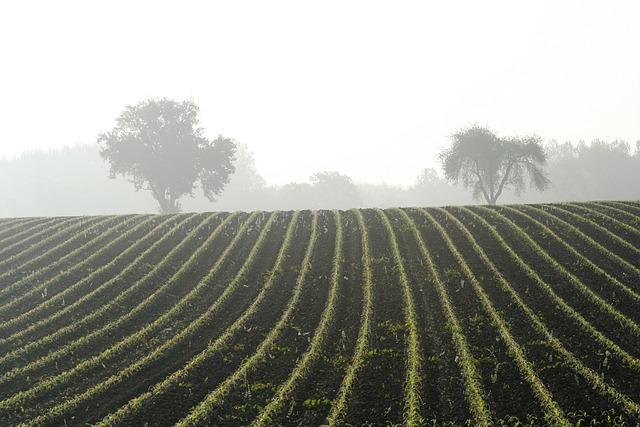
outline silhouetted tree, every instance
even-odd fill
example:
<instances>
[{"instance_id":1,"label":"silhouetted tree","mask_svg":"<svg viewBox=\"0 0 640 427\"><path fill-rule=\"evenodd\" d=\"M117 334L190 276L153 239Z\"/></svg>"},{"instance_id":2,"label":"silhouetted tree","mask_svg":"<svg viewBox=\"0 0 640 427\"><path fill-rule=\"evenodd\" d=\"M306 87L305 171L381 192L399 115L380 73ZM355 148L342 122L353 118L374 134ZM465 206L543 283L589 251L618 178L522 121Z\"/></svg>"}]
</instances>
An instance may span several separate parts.
<instances>
[{"instance_id":1,"label":"silhouetted tree","mask_svg":"<svg viewBox=\"0 0 640 427\"><path fill-rule=\"evenodd\" d=\"M596 139L588 144L582 140L575 145L568 142L560 144L554 141L548 143L546 147L549 158L548 172L555 185L549 196L551 201L581 200L594 200L637 199L640 194L640 166L638 153L634 154L630 144L624 141L618 140L609 143Z\"/></svg>"},{"instance_id":2,"label":"silhouetted tree","mask_svg":"<svg viewBox=\"0 0 640 427\"><path fill-rule=\"evenodd\" d=\"M117 174L131 176L136 190L144 188L149 189L158 203L160 212L180 212L179 198L185 195L192 195L198 180L201 184L204 194L210 202L215 201L215 196L220 194L234 172L235 145L234 140L218 136L213 142L202 136L203 130L198 126L199 122L197 116L200 108L192 101L178 102L164 98L146 100L132 106L127 106L117 119L116 126L112 131L100 134L97 141L101 146L100 156L110 162L110 178L115 178Z\"/></svg>"},{"instance_id":3,"label":"silhouetted tree","mask_svg":"<svg viewBox=\"0 0 640 427\"><path fill-rule=\"evenodd\" d=\"M350 177L334 171L326 171L316 173L310 177L314 192L314 203L317 208L324 209L347 209L361 206L362 201L359 190Z\"/></svg>"},{"instance_id":4,"label":"silhouetted tree","mask_svg":"<svg viewBox=\"0 0 640 427\"><path fill-rule=\"evenodd\" d=\"M512 188L518 196L525 190L525 176L529 176L531 186L541 191L546 189L551 185L542 168L546 162L546 156L539 137L531 136L524 138L509 138L501 139L488 129L475 124L451 136L452 144L441 152L439 156L446 178L457 183L461 181L465 188L472 188L474 199L478 200L482 194L488 204L495 204L505 188Z\"/></svg>"},{"instance_id":5,"label":"silhouetted tree","mask_svg":"<svg viewBox=\"0 0 640 427\"><path fill-rule=\"evenodd\" d=\"M417 178L414 184L409 190L410 200L413 205L422 206L437 206L450 205L469 204L471 201L469 194L462 188L456 187L444 178L440 177L434 168L424 168Z\"/></svg>"},{"instance_id":6,"label":"silhouetted tree","mask_svg":"<svg viewBox=\"0 0 640 427\"><path fill-rule=\"evenodd\" d=\"M270 200L270 196L265 179L260 174L257 169L253 153L246 144L236 142L236 148L234 166L235 170L223 192L216 201L218 209L230 211L243 210L247 211L264 210L268 210L268 205ZM210 204L205 197L196 197L184 200L182 208L192 211L197 211L210 210Z\"/></svg>"}]
</instances>

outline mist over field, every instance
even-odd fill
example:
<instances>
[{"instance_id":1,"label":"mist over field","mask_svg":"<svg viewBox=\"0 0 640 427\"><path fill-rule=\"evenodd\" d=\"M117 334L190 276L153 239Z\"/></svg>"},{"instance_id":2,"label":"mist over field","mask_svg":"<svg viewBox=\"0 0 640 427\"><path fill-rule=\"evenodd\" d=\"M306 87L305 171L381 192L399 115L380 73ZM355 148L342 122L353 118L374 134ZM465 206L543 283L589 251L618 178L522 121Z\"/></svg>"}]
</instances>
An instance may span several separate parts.
<instances>
[{"instance_id":1,"label":"mist over field","mask_svg":"<svg viewBox=\"0 0 640 427\"><path fill-rule=\"evenodd\" d=\"M25 216L90 215L128 213L157 213L156 203L150 193L144 189L137 192L127 178L106 179L109 173L108 163L100 159L98 145L78 145L61 149L33 150L13 159L0 159L0 217ZM230 182L215 202L209 202L197 188L193 196L181 198L183 211L236 211L306 209L346 209L356 207L436 206L475 204L471 193L460 185L454 185L443 178L441 170L427 167L409 185L358 182L337 171L338 180L323 186L310 180L279 185L268 183L257 168L255 154L245 145L239 144L235 171ZM498 202L502 204L600 200L640 200L640 146L618 141L608 142L597 141L577 144L550 142L544 144L549 157L546 169L553 186L544 192L530 190L519 196L507 191ZM322 171L310 171L309 177Z\"/></svg>"},{"instance_id":2,"label":"mist over field","mask_svg":"<svg viewBox=\"0 0 640 427\"><path fill-rule=\"evenodd\" d=\"M230 2L149 0L96 2L35 0L0 4L0 427L7 426L344 426L583 426L640 427L640 68L639 1L472 0L379 2L362 0L310 2L287 0Z\"/></svg>"},{"instance_id":3,"label":"mist over field","mask_svg":"<svg viewBox=\"0 0 640 427\"><path fill-rule=\"evenodd\" d=\"M473 190L447 180L438 156L451 142L451 136L474 123L489 129L501 138L522 140L535 135L544 145L549 158L544 168L552 185L543 192L527 189L520 198L505 189L497 203L638 198L638 141L640 137L640 56L636 55L638 2L620 1L605 5L598 1L560 2L459 1L438 3L326 2L314 5L291 1L226 3L222 2L115 1L99 5L73 0L57 2L7 3L0 8L0 45L4 67L0 80L2 131L0 155L0 215L72 215L133 212L158 212L157 201L143 188L137 194L126 178L106 179L113 172L98 152L98 136L110 133L126 108L154 98L193 103L202 135L212 142L219 134L242 147L229 183L219 192L222 179L212 172L192 198L179 196L183 211L418 206L474 203ZM166 209L178 209L177 192L164 204ZM165 164L166 175L185 173ZM200 189L217 201L211 204Z\"/></svg>"}]
</instances>

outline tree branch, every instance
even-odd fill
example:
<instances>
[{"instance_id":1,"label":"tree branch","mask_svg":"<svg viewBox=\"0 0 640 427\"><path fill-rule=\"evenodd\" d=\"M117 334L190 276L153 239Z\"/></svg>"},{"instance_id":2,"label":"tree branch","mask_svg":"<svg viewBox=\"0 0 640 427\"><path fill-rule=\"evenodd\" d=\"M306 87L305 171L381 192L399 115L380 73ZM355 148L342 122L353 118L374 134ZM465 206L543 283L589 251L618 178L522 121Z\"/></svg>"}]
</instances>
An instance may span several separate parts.
<instances>
[{"instance_id":1,"label":"tree branch","mask_svg":"<svg viewBox=\"0 0 640 427\"><path fill-rule=\"evenodd\" d=\"M490 200L489 196L488 196L483 184L482 178L479 171L479 166L477 161L474 161L476 168L476 169L475 173L478 179L478 183L481 190L485 199L488 204L493 204Z\"/></svg>"}]
</instances>

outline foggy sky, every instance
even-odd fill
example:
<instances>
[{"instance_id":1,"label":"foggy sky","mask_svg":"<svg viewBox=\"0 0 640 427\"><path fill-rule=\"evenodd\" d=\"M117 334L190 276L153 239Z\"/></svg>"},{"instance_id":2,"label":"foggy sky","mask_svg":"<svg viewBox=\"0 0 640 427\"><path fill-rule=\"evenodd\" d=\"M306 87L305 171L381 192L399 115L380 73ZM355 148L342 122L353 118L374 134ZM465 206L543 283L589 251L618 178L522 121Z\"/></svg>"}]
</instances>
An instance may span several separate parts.
<instances>
[{"instance_id":1,"label":"foggy sky","mask_svg":"<svg viewBox=\"0 0 640 427\"><path fill-rule=\"evenodd\" d=\"M254 151L258 171L272 184L304 180L317 171L336 170L359 181L411 184L423 168L436 165L434 157L450 133L473 122L488 126L502 136L536 133L546 140L624 140L633 143L640 138L640 42L637 31L640 3L633 1L589 1L315 2L195 2L122 1L108 2L4 2L0 7L0 85L2 129L0 156L10 156L30 148L94 142L98 133L111 129L123 107L149 97L192 98L201 106L200 117L207 136L225 135L245 144Z\"/></svg>"}]
</instances>

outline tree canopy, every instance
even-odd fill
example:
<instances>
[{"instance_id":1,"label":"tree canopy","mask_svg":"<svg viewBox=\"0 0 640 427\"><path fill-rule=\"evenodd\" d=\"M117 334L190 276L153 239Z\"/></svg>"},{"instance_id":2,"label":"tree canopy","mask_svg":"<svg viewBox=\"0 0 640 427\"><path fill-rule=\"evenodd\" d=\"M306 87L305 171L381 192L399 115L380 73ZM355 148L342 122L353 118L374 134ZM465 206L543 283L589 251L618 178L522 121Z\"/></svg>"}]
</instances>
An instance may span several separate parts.
<instances>
[{"instance_id":1,"label":"tree canopy","mask_svg":"<svg viewBox=\"0 0 640 427\"><path fill-rule=\"evenodd\" d=\"M315 203L317 208L324 209L347 209L361 206L362 200L358 189L349 176L341 174L335 171L324 171L313 174L310 179L313 186Z\"/></svg>"},{"instance_id":2,"label":"tree canopy","mask_svg":"<svg viewBox=\"0 0 640 427\"><path fill-rule=\"evenodd\" d=\"M505 138L500 138L490 130L476 124L451 135L451 145L443 150L439 156L446 178L457 183L461 181L465 188L471 188L474 199L478 200L482 196L488 204L495 204L505 188L512 188L518 196L526 189L525 177L529 176L530 186L542 191L548 188L551 183L547 178L543 168L546 163L546 156L540 138L534 135L522 138L511 137Z\"/></svg>"},{"instance_id":3,"label":"tree canopy","mask_svg":"<svg viewBox=\"0 0 640 427\"><path fill-rule=\"evenodd\" d=\"M116 121L116 126L110 131L99 135L97 141L101 146L100 156L110 163L110 178L114 178L118 175L130 176L136 190L148 189L158 203L160 212L180 212L180 203L178 199L186 195L192 195L198 180L207 199L212 202L222 191L235 170L234 165L236 147L234 140L220 136L211 141L203 136L203 130L199 125L198 114L199 108L194 102L187 100L180 102L164 98L153 98L126 107Z\"/></svg>"}]
</instances>

